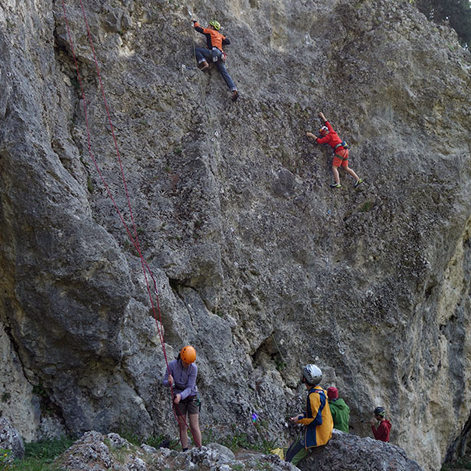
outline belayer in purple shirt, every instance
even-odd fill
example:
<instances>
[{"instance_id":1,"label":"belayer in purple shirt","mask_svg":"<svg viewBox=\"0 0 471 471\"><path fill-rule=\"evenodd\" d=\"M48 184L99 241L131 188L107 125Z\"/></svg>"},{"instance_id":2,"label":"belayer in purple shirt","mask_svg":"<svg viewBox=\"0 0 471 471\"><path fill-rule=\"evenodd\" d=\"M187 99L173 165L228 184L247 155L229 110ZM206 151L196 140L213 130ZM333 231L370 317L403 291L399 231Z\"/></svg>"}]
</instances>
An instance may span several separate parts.
<instances>
[{"instance_id":1,"label":"belayer in purple shirt","mask_svg":"<svg viewBox=\"0 0 471 471\"><path fill-rule=\"evenodd\" d=\"M197 373L197 367L195 363L196 357L196 350L191 346L185 346L180 352L177 358L169 363L164 376L163 381L164 386L172 387L174 395L173 402L179 426L180 438L183 451L188 450L188 438L186 417L188 414L189 426L195 443L199 448L201 445L201 432L199 426L199 402L196 383Z\"/></svg>"}]
</instances>

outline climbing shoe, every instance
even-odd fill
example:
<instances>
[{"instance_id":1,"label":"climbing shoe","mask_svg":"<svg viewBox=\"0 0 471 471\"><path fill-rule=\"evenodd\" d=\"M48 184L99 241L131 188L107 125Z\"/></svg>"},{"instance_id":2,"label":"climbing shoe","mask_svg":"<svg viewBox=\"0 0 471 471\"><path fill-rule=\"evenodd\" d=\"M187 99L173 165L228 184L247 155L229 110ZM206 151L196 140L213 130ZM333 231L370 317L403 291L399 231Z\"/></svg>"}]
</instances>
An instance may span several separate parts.
<instances>
[{"instance_id":1,"label":"climbing shoe","mask_svg":"<svg viewBox=\"0 0 471 471\"><path fill-rule=\"evenodd\" d=\"M232 96L231 100L234 102L239 98L239 94L237 90L235 90L232 92Z\"/></svg>"},{"instance_id":2,"label":"climbing shoe","mask_svg":"<svg viewBox=\"0 0 471 471\"><path fill-rule=\"evenodd\" d=\"M359 186L363 181L364 180L360 179L359 180L355 182L354 187L355 188Z\"/></svg>"},{"instance_id":3,"label":"climbing shoe","mask_svg":"<svg viewBox=\"0 0 471 471\"><path fill-rule=\"evenodd\" d=\"M335 182L330 185L332 188L341 188L341 184Z\"/></svg>"}]
</instances>

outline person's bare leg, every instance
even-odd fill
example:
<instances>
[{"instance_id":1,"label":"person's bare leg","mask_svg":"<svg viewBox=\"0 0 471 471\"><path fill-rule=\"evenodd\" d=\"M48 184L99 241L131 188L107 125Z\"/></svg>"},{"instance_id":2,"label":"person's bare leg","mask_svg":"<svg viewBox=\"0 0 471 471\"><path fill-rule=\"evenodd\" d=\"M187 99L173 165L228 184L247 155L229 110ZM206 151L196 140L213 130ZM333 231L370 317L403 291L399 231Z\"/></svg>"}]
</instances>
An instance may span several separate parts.
<instances>
[{"instance_id":1,"label":"person's bare leg","mask_svg":"<svg viewBox=\"0 0 471 471\"><path fill-rule=\"evenodd\" d=\"M338 168L334 166L332 166L332 171L334 179L335 182L340 185L340 180L339 175Z\"/></svg>"},{"instance_id":2,"label":"person's bare leg","mask_svg":"<svg viewBox=\"0 0 471 471\"><path fill-rule=\"evenodd\" d=\"M178 423L179 427L180 439L183 450L184 449L188 448L188 442L187 425L184 416L177 416Z\"/></svg>"},{"instance_id":3,"label":"person's bare leg","mask_svg":"<svg viewBox=\"0 0 471 471\"><path fill-rule=\"evenodd\" d=\"M356 173L350 168L347 166L346 168L345 166L345 171L351 175L351 176L355 178L355 180L359 181L360 179Z\"/></svg>"},{"instance_id":4,"label":"person's bare leg","mask_svg":"<svg viewBox=\"0 0 471 471\"><path fill-rule=\"evenodd\" d=\"M196 446L201 447L202 443L202 439L201 432L199 426L199 414L190 414L189 417L190 429Z\"/></svg>"}]
</instances>

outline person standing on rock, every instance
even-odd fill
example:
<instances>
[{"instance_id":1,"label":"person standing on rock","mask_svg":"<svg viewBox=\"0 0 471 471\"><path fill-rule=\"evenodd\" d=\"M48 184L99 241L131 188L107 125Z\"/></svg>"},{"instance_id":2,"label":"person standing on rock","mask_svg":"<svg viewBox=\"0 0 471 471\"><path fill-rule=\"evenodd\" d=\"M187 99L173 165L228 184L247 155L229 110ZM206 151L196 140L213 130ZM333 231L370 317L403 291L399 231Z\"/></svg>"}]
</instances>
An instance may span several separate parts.
<instances>
[{"instance_id":1,"label":"person standing on rock","mask_svg":"<svg viewBox=\"0 0 471 471\"><path fill-rule=\"evenodd\" d=\"M195 363L196 357L196 350L191 346L185 346L180 352L177 358L169 363L163 379L164 386L173 387L173 403L179 426L180 438L183 451L188 450L188 438L186 417L188 414L189 425L194 441L198 447L201 447L202 442L201 432L199 426L199 405L198 392L196 384L197 372L197 367Z\"/></svg>"},{"instance_id":2,"label":"person standing on rock","mask_svg":"<svg viewBox=\"0 0 471 471\"><path fill-rule=\"evenodd\" d=\"M349 425L350 409L343 399L338 397L338 389L335 387L329 387L327 390L328 397L330 410L333 418L334 428L340 430L344 432L349 433Z\"/></svg>"},{"instance_id":3,"label":"person standing on rock","mask_svg":"<svg viewBox=\"0 0 471 471\"><path fill-rule=\"evenodd\" d=\"M320 138L309 132L306 133L308 137L314 138L316 143L321 144L327 144L331 146L334 152L334 156L332 166L332 170L334 181L330 186L333 188L341 188L339 173L338 168L343 167L347 173L351 175L356 181L354 185L355 189L363 181L348 165L349 152L348 147L345 141L342 141L322 112L319 112L319 117L323 120L324 124L319 131L321 136Z\"/></svg>"},{"instance_id":4,"label":"person standing on rock","mask_svg":"<svg viewBox=\"0 0 471 471\"><path fill-rule=\"evenodd\" d=\"M290 418L293 423L303 425L303 434L288 449L285 460L296 466L299 462L307 456L310 448L326 445L332 436L333 425L333 421L327 398L326 393L319 385L322 379L322 371L315 364L310 364L303 367L302 377L302 381L305 385L308 392L306 404L306 411L302 414Z\"/></svg>"},{"instance_id":5,"label":"person standing on rock","mask_svg":"<svg viewBox=\"0 0 471 471\"><path fill-rule=\"evenodd\" d=\"M195 19L192 19L193 24L196 31L206 36L207 48L196 47L195 52L197 61L203 71L209 70L209 62L213 62L232 93L232 101L236 101L239 96L236 85L229 74L225 65L226 55L223 51L222 46L230 44L230 40L222 35L219 31L220 29L220 24L216 21L210 21L208 28L202 28Z\"/></svg>"},{"instance_id":6,"label":"person standing on rock","mask_svg":"<svg viewBox=\"0 0 471 471\"><path fill-rule=\"evenodd\" d=\"M386 413L384 407L376 407L374 410L374 415L375 419L372 419L370 423L371 423L372 431L374 435L375 439L385 442L389 442L390 435L391 425L390 421L385 418ZM379 423L377 427L375 425L378 421Z\"/></svg>"}]
</instances>

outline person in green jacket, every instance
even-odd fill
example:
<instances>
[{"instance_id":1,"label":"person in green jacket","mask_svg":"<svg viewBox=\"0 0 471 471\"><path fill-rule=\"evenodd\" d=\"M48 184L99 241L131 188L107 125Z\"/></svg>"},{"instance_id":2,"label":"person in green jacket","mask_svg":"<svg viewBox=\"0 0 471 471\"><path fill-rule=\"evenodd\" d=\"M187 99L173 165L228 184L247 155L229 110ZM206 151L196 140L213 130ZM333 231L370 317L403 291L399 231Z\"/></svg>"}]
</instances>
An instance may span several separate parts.
<instances>
[{"instance_id":1,"label":"person in green jacket","mask_svg":"<svg viewBox=\"0 0 471 471\"><path fill-rule=\"evenodd\" d=\"M327 391L329 404L334 424L334 428L342 431L348 433L349 431L349 421L350 409L343 399L338 397L338 389L334 387L329 387Z\"/></svg>"}]
</instances>

